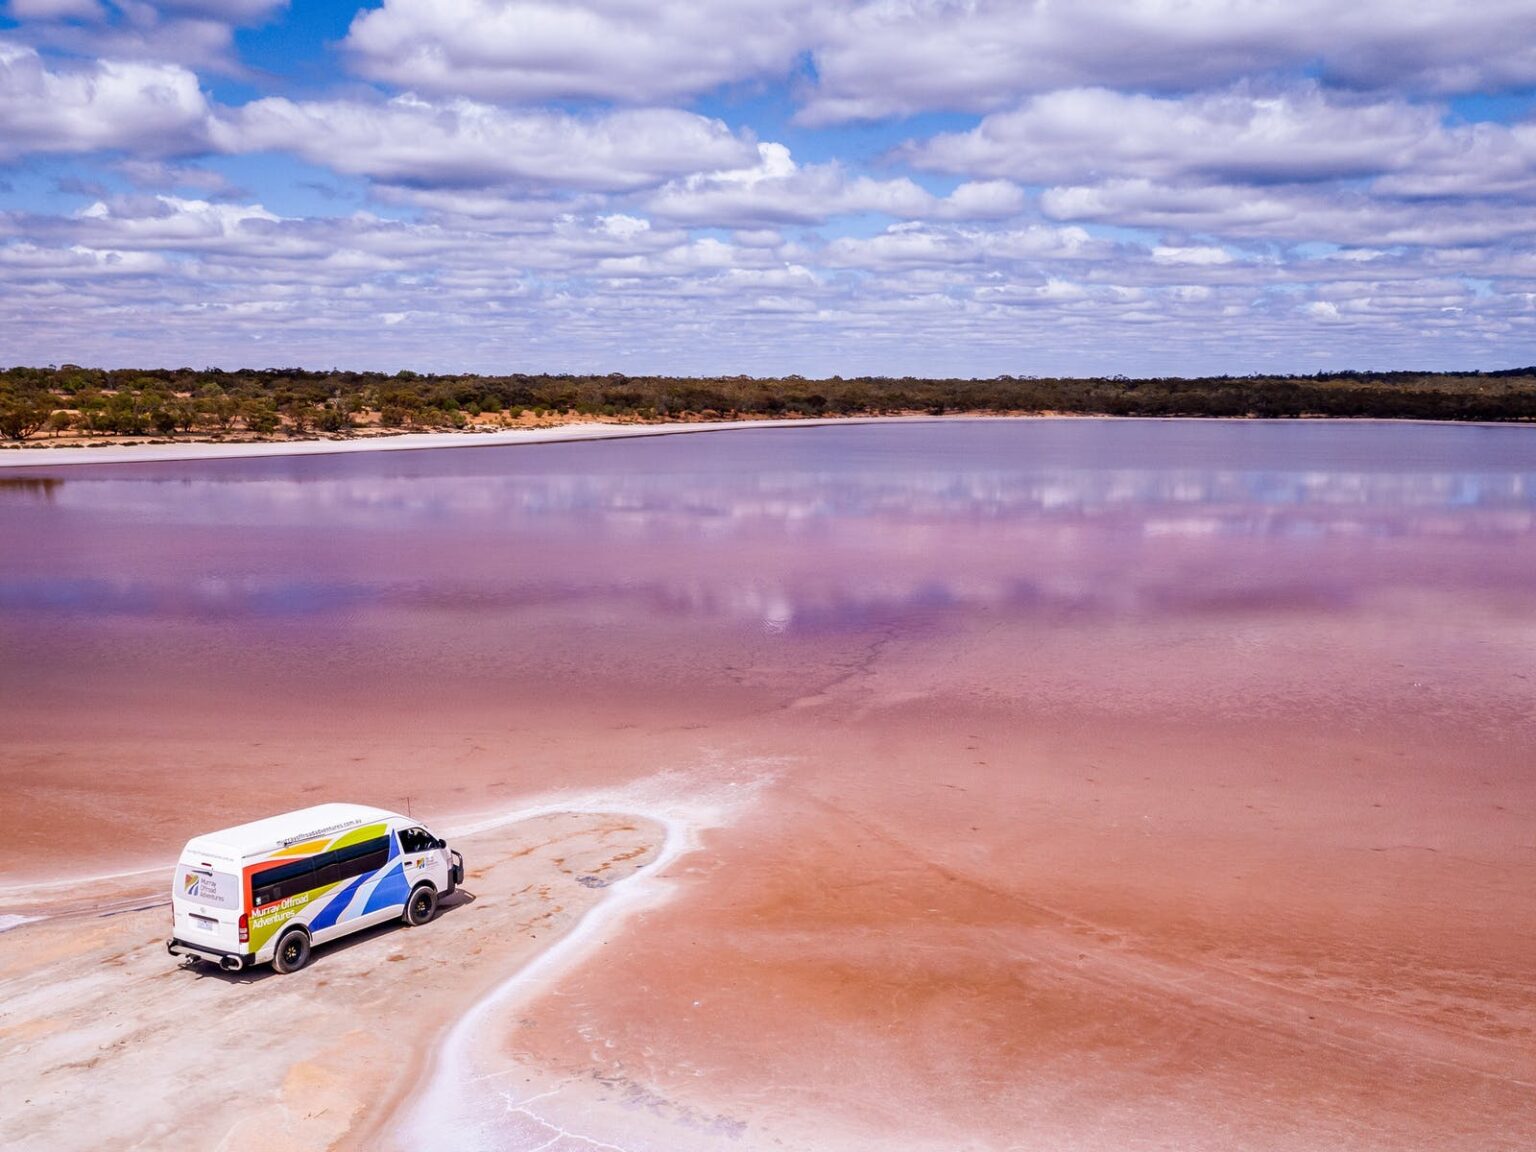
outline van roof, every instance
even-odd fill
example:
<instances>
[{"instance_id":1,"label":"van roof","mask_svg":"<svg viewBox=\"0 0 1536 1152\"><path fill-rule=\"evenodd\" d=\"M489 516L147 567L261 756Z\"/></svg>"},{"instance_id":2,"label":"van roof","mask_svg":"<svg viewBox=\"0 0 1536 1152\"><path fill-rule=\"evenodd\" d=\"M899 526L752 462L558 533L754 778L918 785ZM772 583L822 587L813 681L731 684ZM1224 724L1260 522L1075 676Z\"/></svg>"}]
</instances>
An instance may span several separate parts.
<instances>
[{"instance_id":1,"label":"van roof","mask_svg":"<svg viewBox=\"0 0 1536 1152\"><path fill-rule=\"evenodd\" d=\"M397 813L371 806L342 803L328 803L273 816L198 836L189 841L186 851L231 858L237 858L271 850L282 845L332 835L364 824L397 817Z\"/></svg>"}]
</instances>

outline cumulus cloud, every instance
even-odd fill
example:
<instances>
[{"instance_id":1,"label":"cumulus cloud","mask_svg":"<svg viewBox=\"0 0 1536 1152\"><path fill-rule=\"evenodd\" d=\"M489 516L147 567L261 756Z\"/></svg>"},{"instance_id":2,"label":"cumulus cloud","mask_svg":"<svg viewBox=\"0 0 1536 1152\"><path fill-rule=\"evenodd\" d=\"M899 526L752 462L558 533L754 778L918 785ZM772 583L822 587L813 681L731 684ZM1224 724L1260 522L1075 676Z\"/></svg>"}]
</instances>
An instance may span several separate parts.
<instances>
[{"instance_id":1,"label":"cumulus cloud","mask_svg":"<svg viewBox=\"0 0 1536 1152\"><path fill-rule=\"evenodd\" d=\"M387 367L607 369L682 371L998 372L1082 370L1087 348L1095 371L1187 371L1191 362L1239 370L1296 365L1296 337L1315 328L1332 365L1350 362L1352 350L1377 362L1439 330L1450 361L1531 325L1532 309L1524 298L1475 290L1465 276L1534 276L1536 253L1528 247L1463 258L1404 251L1371 259L1252 260L1235 251L1224 264L1196 245L1109 243L1076 226L900 224L874 236L790 244L768 230L728 238L696 237L625 210L555 218L516 234L370 217L292 218L251 203L225 204L167 196L106 201L74 216L43 219L0 215L0 320L23 334L42 330L17 320L47 315L46 335L96 360L139 362L152 339L157 360L336 363ZM10 354L33 359L44 346L26 335Z\"/></svg>"},{"instance_id":2,"label":"cumulus cloud","mask_svg":"<svg viewBox=\"0 0 1536 1152\"><path fill-rule=\"evenodd\" d=\"M1072 261L1105 257L1113 250L1111 245L1093 240L1083 228L1030 225L1019 228L985 229L934 226L918 223L892 225L883 232L872 237L840 237L828 244L823 258L829 265L864 268L1003 264L1024 261Z\"/></svg>"},{"instance_id":3,"label":"cumulus cloud","mask_svg":"<svg viewBox=\"0 0 1536 1152\"><path fill-rule=\"evenodd\" d=\"M113 203L97 201L78 214L79 233L99 246L110 243L113 247L151 251L180 249L201 252L233 248L248 248L268 243L280 218L259 205L224 204L165 196L142 199L131 199Z\"/></svg>"},{"instance_id":4,"label":"cumulus cloud","mask_svg":"<svg viewBox=\"0 0 1536 1152\"><path fill-rule=\"evenodd\" d=\"M851 174L838 162L798 166L787 147L777 142L759 143L757 163L747 167L692 174L669 183L647 199L647 208L658 216L691 224L736 227L797 223L812 224L847 215L873 213L905 218L993 219L1017 214L1025 204L1022 191L1010 182L997 180L963 184L946 198L933 195L908 178L881 179Z\"/></svg>"},{"instance_id":5,"label":"cumulus cloud","mask_svg":"<svg viewBox=\"0 0 1536 1152\"><path fill-rule=\"evenodd\" d=\"M641 103L670 99L754 78L784 74L802 49L816 9L811 0L652 0L386 0L382 7L358 14L344 43L361 74L415 90L517 100L586 97Z\"/></svg>"},{"instance_id":6,"label":"cumulus cloud","mask_svg":"<svg viewBox=\"0 0 1536 1152\"><path fill-rule=\"evenodd\" d=\"M301 102L271 97L245 105L216 124L215 139L225 151L287 151L341 172L409 186L465 186L508 184L575 189L623 190L655 185L678 173L744 163L754 150L720 121L673 109L635 109L584 117L547 110L506 109L465 100L434 103L409 94L379 104L351 101Z\"/></svg>"},{"instance_id":7,"label":"cumulus cloud","mask_svg":"<svg viewBox=\"0 0 1536 1152\"><path fill-rule=\"evenodd\" d=\"M54 212L4 210L25 201L0 189L0 329L24 335L13 358L218 361L478 368L878 372L1189 371L1400 363L1520 361L1536 350L1536 122L1463 123L1441 93L1536 81L1529 0L1491 0L1474 10L1428 0L1410 12L1378 0L1343 7L1314 0L1107 0L1092 5L992 0L384 0L354 17L342 57L364 79L303 99L292 91L218 108L188 66L235 69L230 28L272 17L279 0L11 0L0 56L0 158L57 155L30 183L70 192ZM816 133L822 123L949 109L979 117L870 163L866 147L903 130ZM314 194L289 159L331 171L359 211L304 211ZM272 153L275 163L233 166L249 192L230 186L220 155ZM799 105L803 124L776 144L772 117Z\"/></svg>"},{"instance_id":8,"label":"cumulus cloud","mask_svg":"<svg viewBox=\"0 0 1536 1152\"><path fill-rule=\"evenodd\" d=\"M1261 186L1237 184L1174 185L1142 179L1122 179L1089 186L1063 186L1044 190L1039 201L1044 214L1057 220L1111 224L1115 226L1295 243L1320 242L1356 246L1484 246L1536 235L1536 219L1527 203L1505 201L1461 202L1446 200L1402 201L1371 195L1367 188L1315 186Z\"/></svg>"},{"instance_id":9,"label":"cumulus cloud","mask_svg":"<svg viewBox=\"0 0 1536 1152\"><path fill-rule=\"evenodd\" d=\"M921 167L1054 184L1103 177L1140 177L1163 180L1186 176L1211 179L1300 182L1358 177L1399 170L1460 150L1435 107L1399 100L1367 101L1329 95L1312 85L1268 96L1239 91L1198 94L1181 99L1121 93L1102 88L1065 90L1030 98L1016 109L988 115L971 131L941 135L907 147L904 154Z\"/></svg>"},{"instance_id":10,"label":"cumulus cloud","mask_svg":"<svg viewBox=\"0 0 1536 1152\"><path fill-rule=\"evenodd\" d=\"M78 19L91 21L106 19L107 11L98 0L9 0L8 13L12 19L19 21L44 21Z\"/></svg>"},{"instance_id":11,"label":"cumulus cloud","mask_svg":"<svg viewBox=\"0 0 1536 1152\"><path fill-rule=\"evenodd\" d=\"M1526 0L1421 0L1409 14L1397 0L1361 0L1346 6L1327 0L1185 0L1105 0L1092 4L1060 4L1039 0L746 0L728 4L692 0L389 0L356 16L344 44L356 70L366 77L418 91L500 100L597 99L642 104L677 100L742 82L783 82L808 57L814 66L801 85L806 123L903 116L934 108L991 112L1025 95L1071 88L1106 87L1172 93L1222 86L1241 78L1307 69L1327 83L1348 88L1457 92L1528 87L1536 81L1536 12Z\"/></svg>"},{"instance_id":12,"label":"cumulus cloud","mask_svg":"<svg viewBox=\"0 0 1536 1152\"><path fill-rule=\"evenodd\" d=\"M163 272L168 267L165 259L153 253L90 248L83 245L71 245L67 247L47 247L27 242L0 247L0 268L24 280L43 276L49 279L73 279L106 276L139 276Z\"/></svg>"},{"instance_id":13,"label":"cumulus cloud","mask_svg":"<svg viewBox=\"0 0 1536 1152\"><path fill-rule=\"evenodd\" d=\"M1050 218L1210 235L1323 241L1342 244L1488 244L1531 233L1530 206L1536 202L1536 124L1453 123L1439 104L1338 93L1310 84L1258 93L1246 86L1179 98L1077 88L1026 99L1017 108L987 115L975 128L906 144L899 154L919 167L1045 185L1038 204Z\"/></svg>"},{"instance_id":14,"label":"cumulus cloud","mask_svg":"<svg viewBox=\"0 0 1536 1152\"><path fill-rule=\"evenodd\" d=\"M62 50L75 55L142 61L172 62L229 72L241 70L233 58L234 28L261 23L286 5L288 0L10 0L8 13L19 25L8 33L23 43Z\"/></svg>"},{"instance_id":15,"label":"cumulus cloud","mask_svg":"<svg viewBox=\"0 0 1536 1152\"><path fill-rule=\"evenodd\" d=\"M198 17L226 23L251 23L264 19L288 5L288 0L9 0L7 11L14 20L22 22L43 22L77 20L92 22L114 22L129 27L148 28L182 17Z\"/></svg>"},{"instance_id":16,"label":"cumulus cloud","mask_svg":"<svg viewBox=\"0 0 1536 1152\"><path fill-rule=\"evenodd\" d=\"M162 155L193 151L205 145L210 110L195 74L177 65L102 61L71 68L50 68L34 49L0 41L0 159L34 152L77 153L104 150L132 150L140 154Z\"/></svg>"},{"instance_id":17,"label":"cumulus cloud","mask_svg":"<svg viewBox=\"0 0 1536 1152\"><path fill-rule=\"evenodd\" d=\"M1424 0L1408 10L1396 0L1360 0L1344 6L1328 0L1185 0L1101 0L1092 4L1060 4L1042 0L917 0L901 4L871 0L836 6L813 46L817 78L802 117L812 123L906 115L934 107L987 112L1023 94L1086 86L1183 92L1227 84L1235 79L1307 67L1327 82L1355 88L1408 87L1423 91L1453 92L1524 87L1536 82L1536 9L1522 0L1490 0L1471 6L1456 0Z\"/></svg>"},{"instance_id":18,"label":"cumulus cloud","mask_svg":"<svg viewBox=\"0 0 1536 1152\"><path fill-rule=\"evenodd\" d=\"M1152 250L1152 257L1155 262L1166 264L1207 265L1226 264L1232 262L1233 256L1225 249L1218 246L1175 246L1159 245Z\"/></svg>"}]
</instances>

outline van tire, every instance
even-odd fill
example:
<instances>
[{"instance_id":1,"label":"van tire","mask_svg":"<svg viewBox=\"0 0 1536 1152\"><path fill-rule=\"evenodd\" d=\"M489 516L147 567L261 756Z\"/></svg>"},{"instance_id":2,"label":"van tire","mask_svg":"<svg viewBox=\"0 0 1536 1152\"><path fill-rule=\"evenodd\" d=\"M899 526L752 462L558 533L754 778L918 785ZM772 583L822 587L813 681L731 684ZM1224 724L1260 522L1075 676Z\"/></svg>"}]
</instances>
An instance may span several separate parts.
<instances>
[{"instance_id":1,"label":"van tire","mask_svg":"<svg viewBox=\"0 0 1536 1152\"><path fill-rule=\"evenodd\" d=\"M406 906L403 918L408 925L415 926L425 925L435 916L438 901L436 889L427 884L421 884L412 890Z\"/></svg>"},{"instance_id":2,"label":"van tire","mask_svg":"<svg viewBox=\"0 0 1536 1152\"><path fill-rule=\"evenodd\" d=\"M289 974L297 971L306 965L311 955L311 944L308 934L297 928L284 933L277 943L272 962L273 969L278 973Z\"/></svg>"}]
</instances>

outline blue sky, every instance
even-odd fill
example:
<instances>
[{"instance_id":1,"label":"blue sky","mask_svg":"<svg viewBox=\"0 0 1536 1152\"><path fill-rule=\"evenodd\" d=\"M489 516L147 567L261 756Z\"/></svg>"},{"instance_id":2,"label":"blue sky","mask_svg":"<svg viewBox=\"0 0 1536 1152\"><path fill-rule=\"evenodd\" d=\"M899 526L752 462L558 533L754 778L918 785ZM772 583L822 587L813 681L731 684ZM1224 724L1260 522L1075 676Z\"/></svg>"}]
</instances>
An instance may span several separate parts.
<instances>
[{"instance_id":1,"label":"blue sky","mask_svg":"<svg viewBox=\"0 0 1536 1152\"><path fill-rule=\"evenodd\" d=\"M1536 0L1481 3L1289 0L1103 0L1090 6L995 0L388 0L368 6L271 0L0 0L0 363L303 365L416 370L946 375L1312 371L1340 368L1494 368L1536 361Z\"/></svg>"}]
</instances>

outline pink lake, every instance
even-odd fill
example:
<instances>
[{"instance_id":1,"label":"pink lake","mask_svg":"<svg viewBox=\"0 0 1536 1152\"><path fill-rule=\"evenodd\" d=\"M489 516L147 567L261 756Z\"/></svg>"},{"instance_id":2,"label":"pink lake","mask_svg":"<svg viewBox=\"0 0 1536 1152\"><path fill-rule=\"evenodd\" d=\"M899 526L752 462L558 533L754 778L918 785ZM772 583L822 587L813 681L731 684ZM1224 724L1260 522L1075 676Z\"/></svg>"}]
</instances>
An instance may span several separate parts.
<instances>
[{"instance_id":1,"label":"pink lake","mask_svg":"<svg viewBox=\"0 0 1536 1152\"><path fill-rule=\"evenodd\" d=\"M95 465L0 477L0 761L7 811L0 872L9 881L159 865L193 832L333 797L472 818L556 791L636 788L730 798L730 814L667 867L671 899L639 910L538 997L488 1025L539 1116L461 1097L440 1132L442 1148L915 1150L1517 1150L1536 1132L1536 435L1531 429L1373 424L1061 420L755 430L597 443L175 464Z\"/></svg>"}]
</instances>

